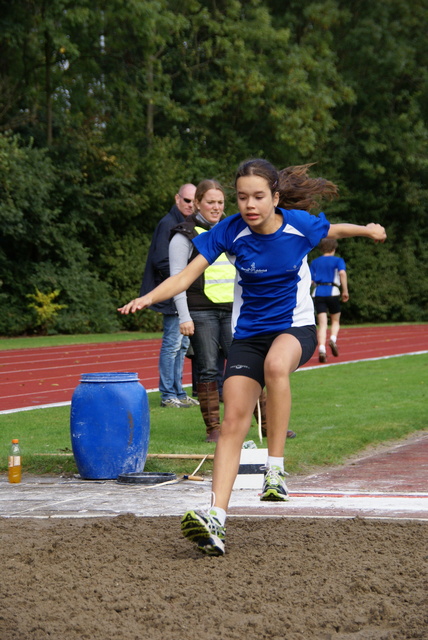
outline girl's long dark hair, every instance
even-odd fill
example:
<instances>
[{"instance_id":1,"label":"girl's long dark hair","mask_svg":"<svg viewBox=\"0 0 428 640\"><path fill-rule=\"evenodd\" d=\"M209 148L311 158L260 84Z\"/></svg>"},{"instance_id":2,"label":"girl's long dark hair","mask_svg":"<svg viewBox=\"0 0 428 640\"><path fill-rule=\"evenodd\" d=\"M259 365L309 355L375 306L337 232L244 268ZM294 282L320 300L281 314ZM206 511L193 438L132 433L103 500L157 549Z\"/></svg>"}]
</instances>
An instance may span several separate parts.
<instances>
[{"instance_id":1,"label":"girl's long dark hair","mask_svg":"<svg viewBox=\"0 0 428 640\"><path fill-rule=\"evenodd\" d=\"M338 188L334 183L321 177L313 178L308 176L309 168L315 163L288 167L279 171L267 160L255 158L244 161L238 168L235 178L235 186L239 177L255 175L265 178L272 193L279 192L279 206L288 209L300 209L309 211L320 204L323 199L330 200L338 196Z\"/></svg>"}]
</instances>

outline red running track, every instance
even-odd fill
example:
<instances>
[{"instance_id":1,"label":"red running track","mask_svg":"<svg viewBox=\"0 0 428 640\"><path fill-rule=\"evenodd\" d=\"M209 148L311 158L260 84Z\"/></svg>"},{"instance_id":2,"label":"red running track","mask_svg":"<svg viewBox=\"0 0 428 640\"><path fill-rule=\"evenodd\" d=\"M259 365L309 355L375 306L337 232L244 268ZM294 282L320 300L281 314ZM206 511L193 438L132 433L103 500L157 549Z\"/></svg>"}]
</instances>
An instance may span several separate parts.
<instances>
[{"instance_id":1,"label":"red running track","mask_svg":"<svg viewBox=\"0 0 428 640\"><path fill-rule=\"evenodd\" d=\"M82 373L128 371L137 372L141 382L146 389L156 389L158 385L158 370L157 365L161 340L138 340L127 342L35 348L0 351L0 411L5 411L61 403L69 403ZM335 358L329 353L327 365L319 365L316 354L304 367L323 366L367 359L387 357L428 351L428 324L384 327L354 328L341 328L338 344L340 351L339 357ZM185 385L191 384L191 367L190 360L186 358L183 379Z\"/></svg>"}]
</instances>

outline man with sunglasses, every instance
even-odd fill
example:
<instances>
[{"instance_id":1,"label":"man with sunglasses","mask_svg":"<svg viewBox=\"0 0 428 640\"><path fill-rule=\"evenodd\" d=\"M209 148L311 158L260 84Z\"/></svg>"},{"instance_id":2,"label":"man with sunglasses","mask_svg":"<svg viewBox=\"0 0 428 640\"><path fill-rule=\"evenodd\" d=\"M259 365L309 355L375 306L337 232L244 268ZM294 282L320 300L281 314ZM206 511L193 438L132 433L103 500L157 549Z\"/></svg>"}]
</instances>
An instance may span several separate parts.
<instances>
[{"instance_id":1,"label":"man with sunglasses","mask_svg":"<svg viewBox=\"0 0 428 640\"><path fill-rule=\"evenodd\" d=\"M182 385L182 375L185 355L189 346L189 338L180 333L178 314L173 299L154 305L150 308L163 314L163 336L159 359L159 388L161 395L161 407L186 408L195 405L199 405L198 401L187 395ZM182 185L175 196L175 203L169 212L159 222L154 232L148 254L140 292L140 296L144 295L170 276L169 263L169 239L171 230L184 220L188 216L193 213L193 205L196 186L188 183Z\"/></svg>"}]
</instances>

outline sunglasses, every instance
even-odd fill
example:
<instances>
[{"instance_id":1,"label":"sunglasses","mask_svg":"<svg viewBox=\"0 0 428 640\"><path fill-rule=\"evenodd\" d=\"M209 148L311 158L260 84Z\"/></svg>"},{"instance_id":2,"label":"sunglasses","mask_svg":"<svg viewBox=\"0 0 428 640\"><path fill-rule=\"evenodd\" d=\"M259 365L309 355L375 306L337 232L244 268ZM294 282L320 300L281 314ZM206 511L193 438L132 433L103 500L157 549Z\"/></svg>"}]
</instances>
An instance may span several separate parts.
<instances>
[{"instance_id":1,"label":"sunglasses","mask_svg":"<svg viewBox=\"0 0 428 640\"><path fill-rule=\"evenodd\" d=\"M188 204L192 203L192 199L182 197L180 194L179 197L183 199L184 202Z\"/></svg>"}]
</instances>

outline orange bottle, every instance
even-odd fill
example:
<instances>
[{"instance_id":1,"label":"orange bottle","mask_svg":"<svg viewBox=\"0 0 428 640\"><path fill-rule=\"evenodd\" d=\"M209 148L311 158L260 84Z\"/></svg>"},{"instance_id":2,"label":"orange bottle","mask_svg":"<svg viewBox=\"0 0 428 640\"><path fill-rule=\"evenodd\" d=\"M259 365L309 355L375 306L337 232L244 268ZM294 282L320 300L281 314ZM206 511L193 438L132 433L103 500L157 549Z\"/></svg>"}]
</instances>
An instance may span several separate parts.
<instances>
[{"instance_id":1,"label":"orange bottle","mask_svg":"<svg viewBox=\"0 0 428 640\"><path fill-rule=\"evenodd\" d=\"M22 468L21 453L18 439L13 439L11 444L9 456L8 461L8 479L10 483L17 483L21 482L22 476Z\"/></svg>"}]
</instances>

